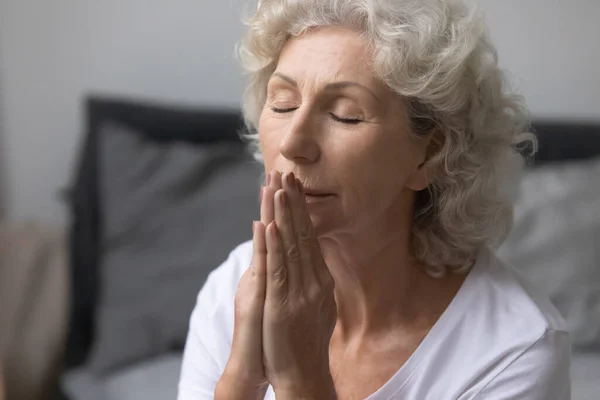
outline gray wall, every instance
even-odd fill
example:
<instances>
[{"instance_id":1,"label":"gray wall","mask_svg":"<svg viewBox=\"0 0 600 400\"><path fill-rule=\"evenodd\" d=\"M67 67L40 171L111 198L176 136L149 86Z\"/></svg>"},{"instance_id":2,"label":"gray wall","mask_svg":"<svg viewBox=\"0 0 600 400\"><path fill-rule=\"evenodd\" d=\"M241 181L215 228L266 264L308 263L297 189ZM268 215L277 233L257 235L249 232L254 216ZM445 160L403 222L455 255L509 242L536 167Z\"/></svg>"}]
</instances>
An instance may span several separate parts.
<instances>
[{"instance_id":1,"label":"gray wall","mask_svg":"<svg viewBox=\"0 0 600 400\"><path fill-rule=\"evenodd\" d=\"M486 13L486 18L499 53L501 64L512 72L515 83L520 92L524 94L534 115L541 117L560 118L571 118L600 121L600 0L480 0Z\"/></svg>"},{"instance_id":2,"label":"gray wall","mask_svg":"<svg viewBox=\"0 0 600 400\"><path fill-rule=\"evenodd\" d=\"M234 46L242 31L239 0L0 0L0 117L7 168L3 175L7 186L6 201L8 216L12 218L37 217L53 222L62 222L65 218L64 208L57 199L57 191L68 183L81 135L81 101L85 93L91 91L122 94L199 105L237 105L241 94L242 77L233 58Z\"/></svg>"},{"instance_id":3,"label":"gray wall","mask_svg":"<svg viewBox=\"0 0 600 400\"><path fill-rule=\"evenodd\" d=\"M2 171L0 187L5 186L4 200L9 218L36 218L61 223L65 221L64 208L57 199L57 191L68 183L81 137L81 101L85 93L92 91L200 105L218 105L237 106L242 92L242 78L232 56L234 44L242 32L240 17L242 0L0 0L0 159ZM486 10L490 27L499 49L502 65L513 72L515 83L525 95L534 114L555 118L600 119L600 57L599 0L480 0Z\"/></svg>"}]
</instances>

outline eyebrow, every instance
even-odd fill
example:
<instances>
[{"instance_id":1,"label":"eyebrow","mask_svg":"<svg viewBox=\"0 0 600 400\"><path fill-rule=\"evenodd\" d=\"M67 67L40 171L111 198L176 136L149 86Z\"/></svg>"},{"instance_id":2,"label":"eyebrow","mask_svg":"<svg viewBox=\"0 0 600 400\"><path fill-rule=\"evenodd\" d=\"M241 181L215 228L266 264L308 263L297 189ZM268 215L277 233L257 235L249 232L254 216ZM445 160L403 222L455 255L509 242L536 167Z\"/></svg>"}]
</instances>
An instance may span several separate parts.
<instances>
[{"instance_id":1,"label":"eyebrow","mask_svg":"<svg viewBox=\"0 0 600 400\"><path fill-rule=\"evenodd\" d=\"M354 81L342 81L338 82L335 82L327 84L324 89L329 90L342 89L348 87L358 87L363 89L370 93L378 102L382 102L381 101L378 96L370 89L366 86ZM297 81L290 77L279 72L274 72L271 77L277 77L287 82L293 86L298 87Z\"/></svg>"}]
</instances>

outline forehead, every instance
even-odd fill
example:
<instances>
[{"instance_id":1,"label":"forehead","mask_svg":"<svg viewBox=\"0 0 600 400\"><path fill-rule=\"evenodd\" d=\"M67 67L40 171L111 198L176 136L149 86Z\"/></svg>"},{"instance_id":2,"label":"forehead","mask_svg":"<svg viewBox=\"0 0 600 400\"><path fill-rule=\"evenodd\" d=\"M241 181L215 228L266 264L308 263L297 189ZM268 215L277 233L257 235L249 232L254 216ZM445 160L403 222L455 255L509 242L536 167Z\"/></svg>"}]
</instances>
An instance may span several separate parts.
<instances>
[{"instance_id":1,"label":"forehead","mask_svg":"<svg viewBox=\"0 0 600 400\"><path fill-rule=\"evenodd\" d=\"M299 81L310 80L329 82L349 79L366 84L374 84L376 80L371 68L369 47L365 39L355 32L350 30L339 28L319 28L307 32L297 37L290 38L281 52L277 67L278 71L290 76Z\"/></svg>"}]
</instances>

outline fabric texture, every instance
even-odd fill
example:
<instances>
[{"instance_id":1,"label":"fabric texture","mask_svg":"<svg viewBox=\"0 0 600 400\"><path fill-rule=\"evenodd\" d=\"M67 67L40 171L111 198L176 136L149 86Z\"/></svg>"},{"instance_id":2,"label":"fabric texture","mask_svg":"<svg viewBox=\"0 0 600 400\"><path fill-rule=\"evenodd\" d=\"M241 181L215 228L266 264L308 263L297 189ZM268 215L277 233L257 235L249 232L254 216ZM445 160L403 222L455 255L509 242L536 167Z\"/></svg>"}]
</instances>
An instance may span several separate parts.
<instances>
[{"instance_id":1,"label":"fabric texture","mask_svg":"<svg viewBox=\"0 0 600 400\"><path fill-rule=\"evenodd\" d=\"M180 142L167 143L150 140L143 133L112 123L106 123L100 136L100 187L103 224L100 303L96 322L95 341L89 365L95 373L101 374L144 358L183 348L190 314L196 294L210 272L235 244L250 234L252 220L258 217L258 194L260 167L246 153L242 144L224 143L197 145Z\"/></svg>"},{"instance_id":2,"label":"fabric texture","mask_svg":"<svg viewBox=\"0 0 600 400\"><path fill-rule=\"evenodd\" d=\"M473 399L490 400L526 399L531 400L568 400L570 396L569 368L570 364L570 344L565 322L547 298L531 288L516 271L502 263L491 251L484 250L454 299L410 358L386 384L367 399L372 400L400 399L405 400ZM252 242L246 242L235 249L221 266L211 274L199 294L191 319L179 387L179 400L195 400L212 399L215 387L224 369L230 352L233 332L234 299L239 279L249 265L252 254ZM271 387L266 394L266 399L275 399Z\"/></svg>"},{"instance_id":3,"label":"fabric texture","mask_svg":"<svg viewBox=\"0 0 600 400\"><path fill-rule=\"evenodd\" d=\"M32 222L2 222L0 226L0 360L7 400L41 400L57 384L67 334L69 294L68 287L68 271L66 255L66 240L64 230Z\"/></svg>"},{"instance_id":4,"label":"fabric texture","mask_svg":"<svg viewBox=\"0 0 600 400\"><path fill-rule=\"evenodd\" d=\"M520 183L520 191L515 207L515 223L512 233L499 250L499 256L523 272L532 283L548 294L554 304L567 320L574 347L579 349L600 350L600 158L590 160L545 166L525 172Z\"/></svg>"}]
</instances>

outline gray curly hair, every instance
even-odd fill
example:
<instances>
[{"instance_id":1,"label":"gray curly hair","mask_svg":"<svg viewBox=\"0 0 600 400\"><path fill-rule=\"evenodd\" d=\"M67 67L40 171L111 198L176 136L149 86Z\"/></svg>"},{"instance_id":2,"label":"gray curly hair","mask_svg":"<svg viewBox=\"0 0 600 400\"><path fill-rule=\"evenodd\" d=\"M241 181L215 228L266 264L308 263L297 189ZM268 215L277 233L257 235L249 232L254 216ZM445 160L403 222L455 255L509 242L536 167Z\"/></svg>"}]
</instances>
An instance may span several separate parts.
<instances>
[{"instance_id":1,"label":"gray curly hair","mask_svg":"<svg viewBox=\"0 0 600 400\"><path fill-rule=\"evenodd\" d=\"M474 5L463 0L261 0L257 10L246 22L248 29L237 49L239 58L248 78L242 107L248 132L244 136L249 140L257 160L262 160L258 142L258 121L266 100L267 83L276 66L280 52L288 38L300 35L310 29L326 26L340 26L358 31L372 47L372 70L381 80L405 100L411 121L412 134L421 137L433 133L437 149L427 160L430 184L427 190L418 193L412 229L415 256L426 265L430 274L441 275L448 270L467 270L483 246L496 247L505 239L512 225L512 202L509 190L523 164L522 149L529 149L533 153L537 147L535 136L529 132L529 116L522 97L508 90L504 75L498 66L497 53L488 36L482 15Z\"/></svg>"}]
</instances>

